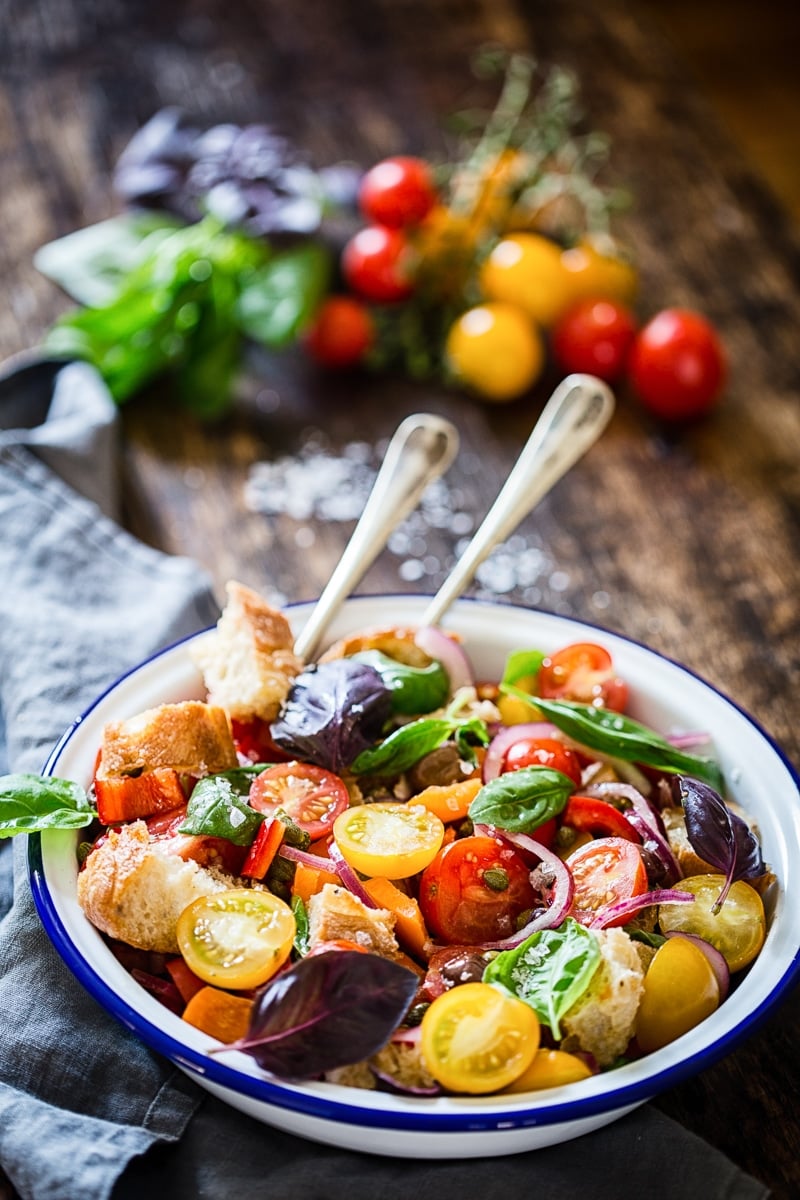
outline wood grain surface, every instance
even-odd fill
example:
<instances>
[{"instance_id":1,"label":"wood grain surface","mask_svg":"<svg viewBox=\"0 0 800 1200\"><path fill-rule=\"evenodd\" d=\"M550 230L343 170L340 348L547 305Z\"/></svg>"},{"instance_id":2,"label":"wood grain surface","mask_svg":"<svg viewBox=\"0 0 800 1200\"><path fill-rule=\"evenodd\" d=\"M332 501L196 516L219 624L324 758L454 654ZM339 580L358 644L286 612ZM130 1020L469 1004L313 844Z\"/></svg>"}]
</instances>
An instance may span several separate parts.
<instances>
[{"instance_id":1,"label":"wood grain surface","mask_svg":"<svg viewBox=\"0 0 800 1200\"><path fill-rule=\"evenodd\" d=\"M117 155L136 128L162 106L176 103L201 120L271 121L309 151L318 165L347 158L366 164L389 152L445 152L444 117L455 108L492 98L468 73L468 57L482 42L498 41L576 70L590 122L613 137L612 178L632 190L636 203L617 226L641 262L641 315L671 304L701 309L715 322L727 345L731 371L724 402L712 418L690 429L668 432L651 423L623 390L611 427L598 446L521 527L515 543L473 591L600 623L683 661L752 712L796 764L800 761L798 516L800 509L800 310L798 241L787 218L720 131L705 101L634 4L573 0L337 0L296 3L169 0L142 6L131 0L18 0L8 6L0 49L0 267L4 283L0 314L0 354L33 348L68 301L31 266L38 245L116 211L109 175ZM206 427L179 409L163 386L124 410L124 501L127 526L146 542L204 563L219 593L230 576L290 602L319 594L355 522L256 512L246 500L254 466L325 449L333 459L360 443L372 456L406 414L424 409L450 417L462 434L462 454L448 476L449 504L466 517L418 532L417 541L383 553L358 590L432 591L453 561L468 520L480 520L505 477L556 379L551 374L523 402L492 408L441 387L379 377L321 378L299 354L253 358L233 413ZM797 990L755 1036L721 1063L659 1097L655 1103L786 1198L800 1189L800 1023Z\"/></svg>"}]
</instances>

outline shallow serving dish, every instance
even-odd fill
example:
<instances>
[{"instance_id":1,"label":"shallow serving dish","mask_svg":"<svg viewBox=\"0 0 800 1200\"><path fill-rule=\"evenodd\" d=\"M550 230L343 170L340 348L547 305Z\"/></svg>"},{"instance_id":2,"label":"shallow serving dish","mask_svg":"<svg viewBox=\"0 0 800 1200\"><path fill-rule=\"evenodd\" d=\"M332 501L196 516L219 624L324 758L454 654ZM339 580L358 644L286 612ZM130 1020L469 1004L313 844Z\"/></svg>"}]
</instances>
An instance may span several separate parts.
<instances>
[{"instance_id":1,"label":"shallow serving dish","mask_svg":"<svg viewBox=\"0 0 800 1200\"><path fill-rule=\"evenodd\" d=\"M376 1154L437 1158L504 1155L558 1143L611 1122L654 1095L706 1067L729 1051L772 1011L800 971L800 926L790 918L800 907L800 781L778 748L751 717L689 670L630 640L570 619L509 606L463 601L453 606L446 625L462 635L478 678L498 678L507 652L521 648L553 650L574 641L598 640L612 652L618 673L630 684L632 715L663 733L701 729L709 732L732 795L758 819L765 859L779 879L766 942L758 961L717 1012L688 1034L637 1062L578 1084L520 1096L416 1098L318 1083L289 1086L265 1076L250 1057L236 1052L210 1058L205 1051L216 1042L173 1015L133 981L86 919L76 901L76 832L52 831L30 838L30 877L38 911L52 941L78 979L108 1011L207 1090L259 1120L310 1139ZM89 784L103 725L158 704L203 696L202 682L190 656L191 638L151 658L118 681L65 733L46 765L45 772ZM350 599L331 629L330 639L364 627L419 623L427 601L424 597L395 596ZM311 605L288 610L296 635Z\"/></svg>"}]
</instances>

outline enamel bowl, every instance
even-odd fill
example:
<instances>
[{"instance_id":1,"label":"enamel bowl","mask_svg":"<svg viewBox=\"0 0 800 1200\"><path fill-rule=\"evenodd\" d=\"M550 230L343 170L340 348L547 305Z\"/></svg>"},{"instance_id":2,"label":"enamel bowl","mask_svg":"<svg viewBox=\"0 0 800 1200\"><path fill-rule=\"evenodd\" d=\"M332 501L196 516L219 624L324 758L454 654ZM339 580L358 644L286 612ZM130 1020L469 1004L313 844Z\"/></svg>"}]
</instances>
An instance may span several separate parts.
<instances>
[{"instance_id":1,"label":"enamel bowl","mask_svg":"<svg viewBox=\"0 0 800 1200\"><path fill-rule=\"evenodd\" d=\"M498 678L507 652L525 647L551 651L575 641L599 641L611 651L618 673L630 683L630 714L664 734L701 729L709 733L732 794L757 820L765 859L779 880L765 945L755 965L716 1013L671 1045L638 1061L580 1083L521 1096L415 1098L320 1083L287 1085L264 1075L250 1057L237 1052L208 1056L213 1040L174 1016L131 979L84 916L76 901L76 832L52 831L31 838L30 877L36 903L47 932L72 971L98 1002L156 1051L170 1059L201 1086L243 1112L284 1131L345 1148L387 1155L439 1158L505 1155L559 1143L613 1121L659 1092L704 1069L732 1049L773 1010L800 971L800 926L790 918L800 907L800 782L779 749L746 713L689 670L623 637L559 616L503 605L461 601L449 613L447 627L461 634L478 678ZM46 772L89 784L103 725L161 703L203 697L202 682L189 654L192 644L208 634L199 634L158 654L120 679L66 732L47 763ZM346 604L330 631L330 640L365 627L418 624L427 602L426 597L357 597ZM288 611L296 635L311 609L307 604Z\"/></svg>"}]
</instances>

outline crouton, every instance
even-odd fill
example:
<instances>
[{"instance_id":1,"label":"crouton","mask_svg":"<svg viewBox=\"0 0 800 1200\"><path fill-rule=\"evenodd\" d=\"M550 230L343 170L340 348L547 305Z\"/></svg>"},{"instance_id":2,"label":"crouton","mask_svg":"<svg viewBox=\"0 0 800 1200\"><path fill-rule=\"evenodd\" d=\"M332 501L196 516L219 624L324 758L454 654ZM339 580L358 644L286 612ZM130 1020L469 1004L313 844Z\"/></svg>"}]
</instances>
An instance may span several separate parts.
<instances>
[{"instance_id":1,"label":"crouton","mask_svg":"<svg viewBox=\"0 0 800 1200\"><path fill-rule=\"evenodd\" d=\"M353 941L362 946L370 952L389 958L395 958L400 951L393 932L395 920L394 914L382 908L370 909L358 898L344 888L328 883L317 893L311 896L308 905L309 933L309 944L311 948L322 942L341 939Z\"/></svg>"},{"instance_id":2,"label":"crouton","mask_svg":"<svg viewBox=\"0 0 800 1200\"><path fill-rule=\"evenodd\" d=\"M252 590L233 580L227 584L227 602L214 633L191 653L203 675L210 704L222 706L234 720L245 722L258 718L269 721L276 717L294 678L303 668L303 662L294 654L292 632L287 619Z\"/></svg>"},{"instance_id":3,"label":"crouton","mask_svg":"<svg viewBox=\"0 0 800 1200\"><path fill-rule=\"evenodd\" d=\"M434 660L415 643L415 629L397 628L373 628L357 634L348 635L333 644L321 657L320 661L328 661L366 651L376 650L399 662L415 667L427 667Z\"/></svg>"},{"instance_id":4,"label":"crouton","mask_svg":"<svg viewBox=\"0 0 800 1200\"><path fill-rule=\"evenodd\" d=\"M162 845L151 840L146 823L137 821L108 834L90 854L78 876L78 901L85 914L95 927L113 938L140 949L170 954L180 953L176 936L176 925L181 912L198 897L214 894L241 885L233 878L167 852Z\"/></svg>"},{"instance_id":5,"label":"crouton","mask_svg":"<svg viewBox=\"0 0 800 1200\"><path fill-rule=\"evenodd\" d=\"M134 776L164 768L172 769L180 773L202 776L231 769L239 765L227 716L223 709L198 701L187 701L152 708L126 720L107 723L104 729L101 756L101 772L103 777Z\"/></svg>"},{"instance_id":6,"label":"crouton","mask_svg":"<svg viewBox=\"0 0 800 1200\"><path fill-rule=\"evenodd\" d=\"M600 944L602 958L587 990L563 1017L562 1024L566 1035L561 1048L571 1052L579 1050L592 1054L600 1067L608 1066L624 1052L633 1035L636 1016L643 989L644 971L635 944L621 928L596 931Z\"/></svg>"}]
</instances>

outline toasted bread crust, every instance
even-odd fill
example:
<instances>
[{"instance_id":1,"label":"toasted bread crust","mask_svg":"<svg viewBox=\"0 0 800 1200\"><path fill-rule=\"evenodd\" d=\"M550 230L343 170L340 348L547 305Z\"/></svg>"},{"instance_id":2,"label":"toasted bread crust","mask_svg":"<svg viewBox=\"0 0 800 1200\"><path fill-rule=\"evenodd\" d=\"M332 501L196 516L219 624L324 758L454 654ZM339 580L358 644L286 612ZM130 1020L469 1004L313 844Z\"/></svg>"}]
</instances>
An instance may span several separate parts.
<instances>
[{"instance_id":1,"label":"toasted bread crust","mask_svg":"<svg viewBox=\"0 0 800 1200\"><path fill-rule=\"evenodd\" d=\"M371 909L366 907L362 901L342 887L329 883L324 886L321 891L310 897L308 905L309 929L309 943L312 947L326 941L343 939L357 942L370 952L389 958L395 958L400 950L393 931L395 920L394 914L385 909Z\"/></svg>"},{"instance_id":2,"label":"toasted bread crust","mask_svg":"<svg viewBox=\"0 0 800 1200\"><path fill-rule=\"evenodd\" d=\"M145 822L138 821L109 832L105 840L92 851L78 877L77 893L80 906L94 926L111 937L141 949L173 954L179 953L176 931L178 916L193 900L237 886L237 880L164 852L151 840Z\"/></svg>"},{"instance_id":3,"label":"toasted bread crust","mask_svg":"<svg viewBox=\"0 0 800 1200\"><path fill-rule=\"evenodd\" d=\"M303 663L294 653L291 627L283 614L269 605L254 591L235 581L227 583L228 599L215 631L204 643L193 651L193 657L203 674L210 703L224 707L233 719L244 722L256 718L268 721L274 719L287 695L293 679L303 668Z\"/></svg>"},{"instance_id":4,"label":"toasted bread crust","mask_svg":"<svg viewBox=\"0 0 800 1200\"><path fill-rule=\"evenodd\" d=\"M221 708L198 701L188 701L147 710L127 720L107 723L104 730L99 774L103 777L136 775L162 768L170 768L180 773L201 776L234 768L238 762L227 715Z\"/></svg>"}]
</instances>

